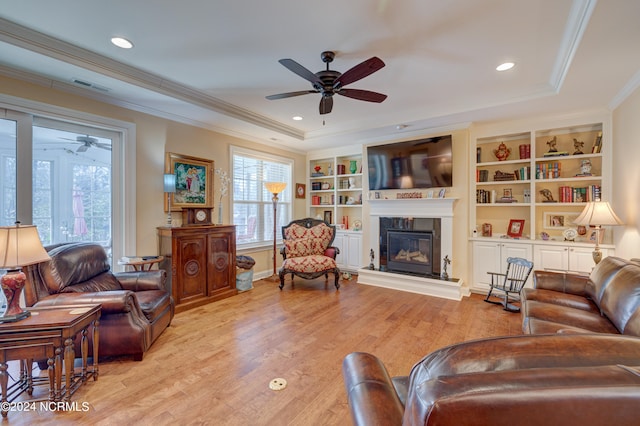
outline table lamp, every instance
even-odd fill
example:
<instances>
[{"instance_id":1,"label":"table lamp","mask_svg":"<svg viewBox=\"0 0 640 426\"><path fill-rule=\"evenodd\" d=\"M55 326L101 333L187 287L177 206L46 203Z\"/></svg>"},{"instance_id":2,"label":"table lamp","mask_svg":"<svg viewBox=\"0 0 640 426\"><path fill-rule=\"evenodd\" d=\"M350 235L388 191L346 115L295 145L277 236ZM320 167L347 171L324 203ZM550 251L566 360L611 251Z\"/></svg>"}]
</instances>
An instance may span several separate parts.
<instances>
[{"instance_id":1,"label":"table lamp","mask_svg":"<svg viewBox=\"0 0 640 426\"><path fill-rule=\"evenodd\" d=\"M167 195L168 203L167 226L172 227L171 204L171 194L176 192L176 174L164 174L164 191Z\"/></svg>"},{"instance_id":2,"label":"table lamp","mask_svg":"<svg viewBox=\"0 0 640 426\"><path fill-rule=\"evenodd\" d=\"M17 221L15 226L7 227L0 227L0 269L7 269L7 273L0 279L1 286L7 301L7 309L2 317L0 317L0 322L12 322L20 320L29 316L30 312L24 310L19 306L20 295L26 282L26 276L21 268L25 266L47 261L50 257L43 247L38 234L36 226L32 225L21 226Z\"/></svg>"},{"instance_id":3,"label":"table lamp","mask_svg":"<svg viewBox=\"0 0 640 426\"><path fill-rule=\"evenodd\" d=\"M276 227L277 223L276 216L277 211L278 195L286 186L286 182L265 182L264 184L266 189L273 195L272 199L273 205L273 215L274 219L273 228L273 273L270 279L274 281L280 279L276 273L276 232Z\"/></svg>"},{"instance_id":4,"label":"table lamp","mask_svg":"<svg viewBox=\"0 0 640 426\"><path fill-rule=\"evenodd\" d=\"M588 202L583 210L574 223L578 225L591 226L595 228L595 247L592 254L594 262L597 264L602 260L602 254L600 250L599 245L601 226L610 225L622 225L623 223L614 212L608 202L600 201L595 202Z\"/></svg>"}]
</instances>

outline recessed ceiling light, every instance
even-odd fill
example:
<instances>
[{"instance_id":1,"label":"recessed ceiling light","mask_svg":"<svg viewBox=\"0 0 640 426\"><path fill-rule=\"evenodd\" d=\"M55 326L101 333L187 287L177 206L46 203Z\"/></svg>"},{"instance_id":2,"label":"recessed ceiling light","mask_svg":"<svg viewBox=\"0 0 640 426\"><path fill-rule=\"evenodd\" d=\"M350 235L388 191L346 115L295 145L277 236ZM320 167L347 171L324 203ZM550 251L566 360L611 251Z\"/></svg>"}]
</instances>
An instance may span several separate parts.
<instances>
[{"instance_id":1,"label":"recessed ceiling light","mask_svg":"<svg viewBox=\"0 0 640 426\"><path fill-rule=\"evenodd\" d=\"M506 71L512 69L515 65L515 63L511 62L505 62L496 67L496 70L499 71Z\"/></svg>"},{"instance_id":2,"label":"recessed ceiling light","mask_svg":"<svg viewBox=\"0 0 640 426\"><path fill-rule=\"evenodd\" d=\"M296 121L300 121L304 119L303 118L302 116L293 116L292 119Z\"/></svg>"},{"instance_id":3,"label":"recessed ceiling light","mask_svg":"<svg viewBox=\"0 0 640 426\"><path fill-rule=\"evenodd\" d=\"M111 42L118 47L125 49L129 49L133 47L133 43L126 39L121 37L111 37Z\"/></svg>"}]
</instances>

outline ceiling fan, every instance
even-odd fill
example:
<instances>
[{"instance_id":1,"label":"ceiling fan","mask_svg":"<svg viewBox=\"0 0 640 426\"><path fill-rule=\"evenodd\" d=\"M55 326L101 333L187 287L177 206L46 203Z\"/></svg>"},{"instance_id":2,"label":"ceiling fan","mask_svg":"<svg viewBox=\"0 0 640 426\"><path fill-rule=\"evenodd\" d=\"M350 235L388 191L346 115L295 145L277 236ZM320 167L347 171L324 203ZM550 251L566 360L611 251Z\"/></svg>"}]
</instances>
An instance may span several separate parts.
<instances>
[{"instance_id":1,"label":"ceiling fan","mask_svg":"<svg viewBox=\"0 0 640 426\"><path fill-rule=\"evenodd\" d=\"M98 139L85 135L87 136L77 136L75 140L66 138L61 138L67 140L71 140L82 144L76 149L76 152L86 152L90 147L95 147L111 151L111 144L102 143L98 142Z\"/></svg>"},{"instance_id":2,"label":"ceiling fan","mask_svg":"<svg viewBox=\"0 0 640 426\"><path fill-rule=\"evenodd\" d=\"M388 95L365 90L343 88L345 86L361 79L383 68L386 64L377 57L373 57L355 66L343 73L329 69L329 65L335 57L335 53L331 51L323 51L320 57L325 64L327 69L314 73L292 59L280 59L280 63L291 71L312 83L314 90L296 91L266 96L266 99L273 100L280 99L314 93L321 93L322 97L319 106L319 114L327 114L332 111L333 103L333 95L337 94L359 100L380 103L386 99Z\"/></svg>"}]
</instances>

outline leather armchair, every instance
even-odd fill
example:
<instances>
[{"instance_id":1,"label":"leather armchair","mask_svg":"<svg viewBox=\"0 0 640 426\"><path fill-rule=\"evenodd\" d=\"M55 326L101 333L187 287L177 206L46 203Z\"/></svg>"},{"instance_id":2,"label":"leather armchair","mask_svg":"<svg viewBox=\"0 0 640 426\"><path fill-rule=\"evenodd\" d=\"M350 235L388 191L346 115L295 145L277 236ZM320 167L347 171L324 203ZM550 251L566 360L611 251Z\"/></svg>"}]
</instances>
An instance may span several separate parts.
<instances>
[{"instance_id":1,"label":"leather armchair","mask_svg":"<svg viewBox=\"0 0 640 426\"><path fill-rule=\"evenodd\" d=\"M25 288L25 301L27 306L70 306L86 304L101 304L100 335L99 356L104 357L131 355L136 360L142 360L144 354L165 329L169 326L174 314L174 302L169 291L165 288L166 272L162 270L112 273L105 250L99 244L89 243L71 243L46 247L52 260L24 268L29 280ZM79 342L76 340L76 353L80 353ZM93 347L90 340L89 348ZM89 339L93 333L88 333Z\"/></svg>"},{"instance_id":2,"label":"leather armchair","mask_svg":"<svg viewBox=\"0 0 640 426\"><path fill-rule=\"evenodd\" d=\"M415 364L408 376L391 377L380 359L370 353L356 352L347 355L343 362L343 374L353 425L456 425L638 425L638 408L640 404L640 368L638 362L640 351L640 338L607 334L549 334L499 337L463 342L436 350Z\"/></svg>"}]
</instances>

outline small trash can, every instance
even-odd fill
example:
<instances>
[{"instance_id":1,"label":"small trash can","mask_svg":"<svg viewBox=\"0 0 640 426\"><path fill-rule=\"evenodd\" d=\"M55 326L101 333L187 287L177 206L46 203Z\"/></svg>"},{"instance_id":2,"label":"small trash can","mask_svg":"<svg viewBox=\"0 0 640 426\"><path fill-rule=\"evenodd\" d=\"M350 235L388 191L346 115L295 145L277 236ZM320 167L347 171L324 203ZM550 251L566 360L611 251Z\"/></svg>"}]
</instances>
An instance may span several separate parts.
<instances>
[{"instance_id":1,"label":"small trash can","mask_svg":"<svg viewBox=\"0 0 640 426\"><path fill-rule=\"evenodd\" d=\"M236 263L237 267L236 272L236 289L239 291L245 291L249 290L253 288L252 281L253 283L253 267L255 264L255 260L248 256L236 256Z\"/></svg>"}]
</instances>

